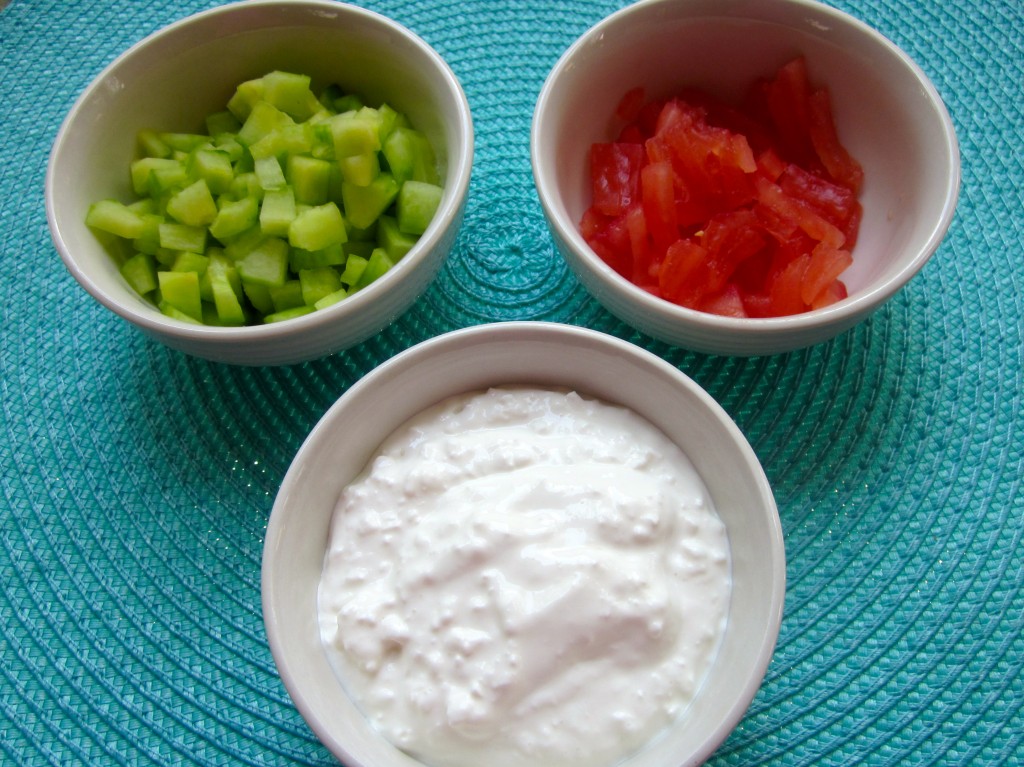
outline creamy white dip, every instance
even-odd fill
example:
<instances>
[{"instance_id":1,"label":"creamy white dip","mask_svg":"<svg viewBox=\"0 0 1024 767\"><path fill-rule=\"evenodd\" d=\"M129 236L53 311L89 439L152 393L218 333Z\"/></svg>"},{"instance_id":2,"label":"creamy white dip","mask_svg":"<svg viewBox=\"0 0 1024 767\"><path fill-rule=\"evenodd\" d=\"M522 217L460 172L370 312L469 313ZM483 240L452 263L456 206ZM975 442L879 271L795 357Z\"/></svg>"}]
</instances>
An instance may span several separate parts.
<instances>
[{"instance_id":1,"label":"creamy white dip","mask_svg":"<svg viewBox=\"0 0 1024 767\"><path fill-rule=\"evenodd\" d=\"M639 749L680 715L692 699L714 657L723 632L731 586L729 548L725 530L693 465L674 443L633 411L560 391L508 388L455 397L419 415L389 438L361 477L346 488L337 507L318 598L321 636L341 680L371 722L390 741L427 764L449 767L605 767Z\"/></svg>"}]
</instances>

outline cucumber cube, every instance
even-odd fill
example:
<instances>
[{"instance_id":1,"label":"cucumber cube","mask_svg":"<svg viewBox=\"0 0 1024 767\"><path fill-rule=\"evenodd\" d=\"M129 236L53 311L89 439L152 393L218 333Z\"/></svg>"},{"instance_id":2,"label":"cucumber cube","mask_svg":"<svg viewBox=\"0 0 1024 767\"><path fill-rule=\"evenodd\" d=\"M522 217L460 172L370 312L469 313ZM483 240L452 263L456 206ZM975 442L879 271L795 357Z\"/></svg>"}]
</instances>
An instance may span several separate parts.
<instances>
[{"instance_id":1,"label":"cucumber cube","mask_svg":"<svg viewBox=\"0 0 1024 767\"><path fill-rule=\"evenodd\" d=\"M308 154L312 148L312 140L310 130L304 124L288 124L270 131L250 146L250 151L254 160L270 156L286 156L292 154Z\"/></svg>"},{"instance_id":2,"label":"cucumber cube","mask_svg":"<svg viewBox=\"0 0 1024 767\"><path fill-rule=\"evenodd\" d=\"M172 222L159 223L159 240L161 248L174 251L205 252L207 229L203 227L198 227Z\"/></svg>"},{"instance_id":3,"label":"cucumber cube","mask_svg":"<svg viewBox=\"0 0 1024 767\"><path fill-rule=\"evenodd\" d=\"M92 228L112 234L127 239L133 239L141 235L145 225L142 216L119 201L113 200L103 200L90 205L84 222Z\"/></svg>"},{"instance_id":4,"label":"cucumber cube","mask_svg":"<svg viewBox=\"0 0 1024 767\"><path fill-rule=\"evenodd\" d=\"M249 117L256 103L263 100L264 90L263 77L240 83L236 88L235 92L227 103L227 109L239 122L244 123Z\"/></svg>"},{"instance_id":5,"label":"cucumber cube","mask_svg":"<svg viewBox=\"0 0 1024 767\"><path fill-rule=\"evenodd\" d=\"M160 137L156 131L144 129L138 132L137 139L139 150L143 157L150 158L169 158L172 150Z\"/></svg>"},{"instance_id":6,"label":"cucumber cube","mask_svg":"<svg viewBox=\"0 0 1024 767\"><path fill-rule=\"evenodd\" d=\"M159 227L165 220L162 216L155 214L142 214L143 225L143 229L139 235L132 240L132 247L137 251L154 256L160 248L160 240Z\"/></svg>"},{"instance_id":7,"label":"cucumber cube","mask_svg":"<svg viewBox=\"0 0 1024 767\"><path fill-rule=\"evenodd\" d=\"M236 175L228 194L233 198L238 199L249 196L258 198L262 197L263 190L255 172L239 172L236 166Z\"/></svg>"},{"instance_id":8,"label":"cucumber cube","mask_svg":"<svg viewBox=\"0 0 1024 767\"><path fill-rule=\"evenodd\" d=\"M328 161L301 154L290 154L286 162L286 180L292 186L297 204L322 205L328 201L328 194L331 165Z\"/></svg>"},{"instance_id":9,"label":"cucumber cube","mask_svg":"<svg viewBox=\"0 0 1024 767\"><path fill-rule=\"evenodd\" d=\"M162 299L158 301L158 309L165 315L171 317L179 321L191 324L204 324L203 319L197 319L175 307L165 300Z\"/></svg>"},{"instance_id":10,"label":"cucumber cube","mask_svg":"<svg viewBox=\"0 0 1024 767\"><path fill-rule=\"evenodd\" d=\"M158 275L158 283L162 301L196 321L202 321L202 309L199 285L199 274L192 272L160 271Z\"/></svg>"},{"instance_id":11,"label":"cucumber cube","mask_svg":"<svg viewBox=\"0 0 1024 767\"><path fill-rule=\"evenodd\" d=\"M365 287L377 280L393 267L394 263L382 248L376 248L373 251L358 281L354 287L357 290Z\"/></svg>"},{"instance_id":12,"label":"cucumber cube","mask_svg":"<svg viewBox=\"0 0 1024 767\"><path fill-rule=\"evenodd\" d=\"M334 144L335 156L339 158L379 151L381 147L378 120L367 116L359 112L346 112L329 119Z\"/></svg>"},{"instance_id":13,"label":"cucumber cube","mask_svg":"<svg viewBox=\"0 0 1024 767\"><path fill-rule=\"evenodd\" d=\"M138 195L146 195L152 187L151 175L155 169L169 170L177 173L183 182L187 177L187 171L179 161L170 158L152 157L144 157L131 163L130 169L133 191Z\"/></svg>"},{"instance_id":14,"label":"cucumber cube","mask_svg":"<svg viewBox=\"0 0 1024 767\"><path fill-rule=\"evenodd\" d=\"M267 315L275 311L272 299L270 295L270 288L267 286L249 282L242 282L242 288L245 296L256 311L261 315Z\"/></svg>"},{"instance_id":15,"label":"cucumber cube","mask_svg":"<svg viewBox=\"0 0 1024 767\"><path fill-rule=\"evenodd\" d=\"M388 209L399 193L399 184L390 173L382 172L369 185L362 187L346 182L342 182L342 198L346 216L353 226L360 228L368 228Z\"/></svg>"},{"instance_id":16,"label":"cucumber cube","mask_svg":"<svg viewBox=\"0 0 1024 767\"><path fill-rule=\"evenodd\" d=\"M344 266L347 257L342 244L338 243L323 249L312 251L292 247L289 258L289 265L291 270L296 273L304 269L314 269L329 266Z\"/></svg>"},{"instance_id":17,"label":"cucumber cube","mask_svg":"<svg viewBox=\"0 0 1024 767\"><path fill-rule=\"evenodd\" d=\"M307 120L322 107L310 88L310 77L303 75L279 71L272 71L263 76L263 98L277 108L299 121Z\"/></svg>"},{"instance_id":18,"label":"cucumber cube","mask_svg":"<svg viewBox=\"0 0 1024 767\"><path fill-rule=\"evenodd\" d=\"M410 179L403 184L398 194L396 206L398 227L401 232L413 235L421 235L427 228L441 202L443 190L440 186Z\"/></svg>"},{"instance_id":19,"label":"cucumber cube","mask_svg":"<svg viewBox=\"0 0 1024 767\"><path fill-rule=\"evenodd\" d=\"M388 215L383 215L378 219L377 230L377 245L385 250L392 261L398 261L413 247L418 240L418 236L402 232L399 228L397 219Z\"/></svg>"},{"instance_id":20,"label":"cucumber cube","mask_svg":"<svg viewBox=\"0 0 1024 767\"><path fill-rule=\"evenodd\" d=\"M235 134L240 130L242 123L233 113L226 109L221 111L208 115L205 120L206 129L208 134L216 139L226 135L231 135Z\"/></svg>"},{"instance_id":21,"label":"cucumber cube","mask_svg":"<svg viewBox=\"0 0 1024 767\"><path fill-rule=\"evenodd\" d=\"M167 214L183 224L195 227L210 225L217 216L218 210L207 183L201 179L181 189L171 196L166 205Z\"/></svg>"},{"instance_id":22,"label":"cucumber cube","mask_svg":"<svg viewBox=\"0 0 1024 767\"><path fill-rule=\"evenodd\" d=\"M242 259L255 249L263 244L268 238L259 225L257 224L235 237L229 242L224 244L224 252L227 258L232 262L236 262Z\"/></svg>"},{"instance_id":23,"label":"cucumber cube","mask_svg":"<svg viewBox=\"0 0 1024 767\"><path fill-rule=\"evenodd\" d=\"M220 194L229 190L235 175L229 154L222 150L211 148L197 148L191 156L190 173L192 178L204 180L212 194Z\"/></svg>"},{"instance_id":24,"label":"cucumber cube","mask_svg":"<svg viewBox=\"0 0 1024 767\"><path fill-rule=\"evenodd\" d=\"M321 299L327 295L336 291L342 289L339 273L331 266L299 270L299 277L302 299L306 305L313 306Z\"/></svg>"},{"instance_id":25,"label":"cucumber cube","mask_svg":"<svg viewBox=\"0 0 1024 767\"><path fill-rule=\"evenodd\" d=\"M286 281L283 285L270 287L270 296L276 313L289 309L305 305L303 298L302 287L299 279L291 279Z\"/></svg>"},{"instance_id":26,"label":"cucumber cube","mask_svg":"<svg viewBox=\"0 0 1024 767\"><path fill-rule=\"evenodd\" d=\"M351 287L357 285L368 263L368 256L364 257L359 255L350 254L347 259L344 270L339 277L342 283Z\"/></svg>"},{"instance_id":27,"label":"cucumber cube","mask_svg":"<svg viewBox=\"0 0 1024 767\"><path fill-rule=\"evenodd\" d=\"M292 223L296 219L297 211L295 197L291 187L287 186L267 191L264 196L259 215L259 222L264 234L279 237L287 237Z\"/></svg>"},{"instance_id":28,"label":"cucumber cube","mask_svg":"<svg viewBox=\"0 0 1024 767\"><path fill-rule=\"evenodd\" d=\"M264 285L268 287L283 285L287 281L288 267L288 243L281 239L275 238L268 238L237 263L237 269L243 283L249 282Z\"/></svg>"},{"instance_id":29,"label":"cucumber cube","mask_svg":"<svg viewBox=\"0 0 1024 767\"><path fill-rule=\"evenodd\" d=\"M266 315L263 319L263 322L268 324L292 319L309 314L315 311L313 307L305 306L296 307Z\"/></svg>"},{"instance_id":30,"label":"cucumber cube","mask_svg":"<svg viewBox=\"0 0 1024 767\"><path fill-rule=\"evenodd\" d=\"M126 260L119 270L128 283L135 291L144 296L156 290L158 286L156 263L151 255L140 253Z\"/></svg>"},{"instance_id":31,"label":"cucumber cube","mask_svg":"<svg viewBox=\"0 0 1024 767\"><path fill-rule=\"evenodd\" d=\"M347 232L344 219L336 204L330 202L322 205L311 207L298 213L289 228L288 237L289 244L293 247L312 251L324 249L336 244L344 243L347 239Z\"/></svg>"},{"instance_id":32,"label":"cucumber cube","mask_svg":"<svg viewBox=\"0 0 1024 767\"><path fill-rule=\"evenodd\" d=\"M381 172L378 152L371 152L338 159L339 167L343 180L356 186L368 186Z\"/></svg>"},{"instance_id":33,"label":"cucumber cube","mask_svg":"<svg viewBox=\"0 0 1024 767\"><path fill-rule=\"evenodd\" d=\"M285 176L277 156L267 156L254 161L254 171L261 187L264 190L278 189L282 187L286 184Z\"/></svg>"},{"instance_id":34,"label":"cucumber cube","mask_svg":"<svg viewBox=\"0 0 1024 767\"><path fill-rule=\"evenodd\" d=\"M254 103L250 112L237 136L238 140L244 145L250 147L262 138L275 131L295 123L289 116L266 101L261 100Z\"/></svg>"},{"instance_id":35,"label":"cucumber cube","mask_svg":"<svg viewBox=\"0 0 1024 767\"><path fill-rule=\"evenodd\" d=\"M239 200L225 202L220 208L209 228L210 234L220 241L224 243L250 229L257 223L260 210L258 201L252 197L244 197Z\"/></svg>"},{"instance_id":36,"label":"cucumber cube","mask_svg":"<svg viewBox=\"0 0 1024 767\"><path fill-rule=\"evenodd\" d=\"M241 303L226 273L215 273L210 274L209 282L217 317L221 324L231 326L240 326L245 324L246 316Z\"/></svg>"},{"instance_id":37,"label":"cucumber cube","mask_svg":"<svg viewBox=\"0 0 1024 767\"><path fill-rule=\"evenodd\" d=\"M194 272L201 277L207 270L209 263L209 257L197 253L184 251L177 254L170 268L170 271L181 272Z\"/></svg>"},{"instance_id":38,"label":"cucumber cube","mask_svg":"<svg viewBox=\"0 0 1024 767\"><path fill-rule=\"evenodd\" d=\"M190 153L195 149L201 146L210 144L210 136L201 134L174 132L162 132L158 134L160 140L170 148L172 152L179 152L186 155Z\"/></svg>"},{"instance_id":39,"label":"cucumber cube","mask_svg":"<svg viewBox=\"0 0 1024 767\"><path fill-rule=\"evenodd\" d=\"M324 296L315 302L313 308L316 310L320 310L336 303L347 297L349 294L345 288L339 288L339 289Z\"/></svg>"},{"instance_id":40,"label":"cucumber cube","mask_svg":"<svg viewBox=\"0 0 1024 767\"><path fill-rule=\"evenodd\" d=\"M414 170L416 163L416 146L411 129L396 128L388 135L382 146L382 152L391 173L400 183L413 178Z\"/></svg>"}]
</instances>

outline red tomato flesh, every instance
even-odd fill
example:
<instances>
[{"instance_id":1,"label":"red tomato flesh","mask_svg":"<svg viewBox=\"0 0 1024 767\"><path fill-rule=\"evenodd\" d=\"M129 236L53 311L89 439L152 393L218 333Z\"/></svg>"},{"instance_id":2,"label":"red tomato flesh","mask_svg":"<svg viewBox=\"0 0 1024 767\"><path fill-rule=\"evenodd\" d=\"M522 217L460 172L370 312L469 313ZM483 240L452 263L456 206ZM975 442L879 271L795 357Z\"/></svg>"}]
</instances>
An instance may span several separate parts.
<instances>
[{"instance_id":1,"label":"red tomato flesh","mask_svg":"<svg viewBox=\"0 0 1024 767\"><path fill-rule=\"evenodd\" d=\"M850 265L862 214L858 195L863 182L863 169L839 141L827 90L813 86L803 57L788 62L771 78L757 79L740 105L727 104L702 91L690 89L673 98L647 101L640 86L629 91L619 103L615 116L624 123L615 141L590 147L592 203L580 222L581 233L597 254L617 272L654 295L697 310L735 317L787 316L827 306L848 296L840 276Z\"/></svg>"}]
</instances>

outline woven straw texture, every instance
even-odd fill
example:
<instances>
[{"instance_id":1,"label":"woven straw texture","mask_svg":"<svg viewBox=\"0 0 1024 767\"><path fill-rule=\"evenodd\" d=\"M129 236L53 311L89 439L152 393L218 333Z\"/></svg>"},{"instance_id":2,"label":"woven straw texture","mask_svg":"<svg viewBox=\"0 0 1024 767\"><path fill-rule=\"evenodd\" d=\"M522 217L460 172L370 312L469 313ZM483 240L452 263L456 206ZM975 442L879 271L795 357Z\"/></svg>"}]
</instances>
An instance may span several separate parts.
<instances>
[{"instance_id":1,"label":"woven straw texture","mask_svg":"<svg viewBox=\"0 0 1024 767\"><path fill-rule=\"evenodd\" d=\"M467 90L477 127L477 153L466 220L448 264L430 290L390 328L346 354L294 367L245 369L203 362L154 344L94 302L63 268L49 238L43 203L44 170L60 121L89 80L127 46L175 19L217 4L207 1L0 0L0 619L0 761L22 765L237 764L270 765L334 763L295 710L280 681L266 643L260 608L260 547L276 490L298 446L325 409L360 376L404 348L445 331L493 320L540 319L590 326L650 348L703 384L737 420L763 462L779 503L788 557L788 593L779 645L762 687L743 721L711 760L715 765L1000 765L1024 762L1024 491L1022 249L1024 192L1024 7L1019 0L844 0L836 5L878 28L918 61L947 101L961 141L965 176L956 220L935 259L877 315L834 341L792 354L750 359L705 356L667 347L624 327L589 298L557 256L543 223L529 168L529 124L536 95L556 58L585 29L625 3L621 0L367 0L362 4L408 25L446 57Z\"/></svg>"}]
</instances>

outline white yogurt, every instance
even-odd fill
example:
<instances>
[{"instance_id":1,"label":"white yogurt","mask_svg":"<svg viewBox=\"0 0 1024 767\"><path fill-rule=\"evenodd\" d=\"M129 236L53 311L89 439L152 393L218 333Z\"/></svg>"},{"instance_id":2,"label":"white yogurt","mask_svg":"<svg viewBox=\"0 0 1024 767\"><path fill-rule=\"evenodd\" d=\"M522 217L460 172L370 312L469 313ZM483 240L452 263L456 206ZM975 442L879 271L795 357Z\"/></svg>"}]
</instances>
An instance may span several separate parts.
<instances>
[{"instance_id":1,"label":"white yogurt","mask_svg":"<svg viewBox=\"0 0 1024 767\"><path fill-rule=\"evenodd\" d=\"M564 392L509 387L452 398L420 415L390 436L363 475L343 492L332 523L331 538L318 598L321 636L342 682L376 728L395 745L428 764L450 767L604 767L638 750L681 714L693 697L713 659L722 636L731 586L727 534L691 462L660 431L631 411Z\"/></svg>"}]
</instances>

